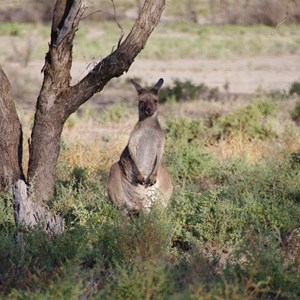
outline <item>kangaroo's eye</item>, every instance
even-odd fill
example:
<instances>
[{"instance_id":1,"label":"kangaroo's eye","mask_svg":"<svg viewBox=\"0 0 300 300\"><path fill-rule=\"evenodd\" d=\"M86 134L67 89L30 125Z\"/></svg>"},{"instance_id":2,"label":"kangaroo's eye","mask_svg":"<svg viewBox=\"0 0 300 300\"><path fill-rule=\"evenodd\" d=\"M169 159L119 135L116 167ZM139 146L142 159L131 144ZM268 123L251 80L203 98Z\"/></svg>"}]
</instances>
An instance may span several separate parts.
<instances>
[{"instance_id":1,"label":"kangaroo's eye","mask_svg":"<svg viewBox=\"0 0 300 300\"><path fill-rule=\"evenodd\" d=\"M156 99L154 99L154 102L157 103L159 101Z\"/></svg>"}]
</instances>

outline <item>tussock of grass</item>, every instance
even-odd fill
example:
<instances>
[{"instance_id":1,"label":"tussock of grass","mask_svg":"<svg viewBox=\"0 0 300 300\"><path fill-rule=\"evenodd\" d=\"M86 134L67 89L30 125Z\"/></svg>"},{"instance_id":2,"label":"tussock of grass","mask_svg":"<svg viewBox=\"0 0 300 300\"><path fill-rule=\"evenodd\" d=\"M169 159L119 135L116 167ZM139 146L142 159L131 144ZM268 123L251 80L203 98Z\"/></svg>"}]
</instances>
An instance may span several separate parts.
<instances>
[{"instance_id":1,"label":"tussock of grass","mask_svg":"<svg viewBox=\"0 0 300 300\"><path fill-rule=\"evenodd\" d=\"M232 135L226 139L214 142L209 145L210 150L217 156L219 160L224 161L232 159L242 159L246 157L250 164L254 164L258 163L274 154L276 150L276 146L275 146L273 141L263 141L259 140L249 141L249 139L244 137L244 135L240 133L235 134L237 135Z\"/></svg>"}]
</instances>

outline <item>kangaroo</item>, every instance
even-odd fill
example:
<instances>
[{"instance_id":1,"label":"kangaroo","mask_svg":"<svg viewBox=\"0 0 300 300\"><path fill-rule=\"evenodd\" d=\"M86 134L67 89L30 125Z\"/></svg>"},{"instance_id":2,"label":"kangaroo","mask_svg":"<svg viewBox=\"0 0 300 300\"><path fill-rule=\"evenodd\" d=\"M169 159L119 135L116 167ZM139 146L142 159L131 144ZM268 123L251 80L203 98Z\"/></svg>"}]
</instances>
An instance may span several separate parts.
<instances>
[{"instance_id":1,"label":"kangaroo","mask_svg":"<svg viewBox=\"0 0 300 300\"><path fill-rule=\"evenodd\" d=\"M119 161L113 164L110 170L107 187L109 197L112 202L127 213L137 213L142 210L148 211L154 202L159 202L163 207L167 206L173 190L171 179L165 165L160 162L163 155L165 138L158 119L158 92L164 82L162 78L148 91L133 80L130 81L138 93L138 105L139 119L130 135L128 143L122 153Z\"/></svg>"}]
</instances>

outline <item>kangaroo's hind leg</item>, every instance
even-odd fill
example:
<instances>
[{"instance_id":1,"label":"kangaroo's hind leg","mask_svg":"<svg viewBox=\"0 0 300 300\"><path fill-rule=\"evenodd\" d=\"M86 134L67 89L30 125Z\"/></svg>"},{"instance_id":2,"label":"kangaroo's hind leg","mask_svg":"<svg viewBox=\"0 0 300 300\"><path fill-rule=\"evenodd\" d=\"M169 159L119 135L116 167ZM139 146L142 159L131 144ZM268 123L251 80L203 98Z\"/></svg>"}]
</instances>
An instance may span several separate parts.
<instances>
[{"instance_id":1,"label":"kangaroo's hind leg","mask_svg":"<svg viewBox=\"0 0 300 300\"><path fill-rule=\"evenodd\" d=\"M119 162L113 164L110 170L107 187L108 195L113 204L117 206L118 208L122 209L127 213L135 213L139 211L142 207L142 203L139 198L139 193L137 193L139 188L134 185L130 182L124 178Z\"/></svg>"},{"instance_id":2,"label":"kangaroo's hind leg","mask_svg":"<svg viewBox=\"0 0 300 300\"><path fill-rule=\"evenodd\" d=\"M118 162L113 164L110 170L107 187L108 195L111 201L118 207L123 207L125 203L124 202L123 192L122 181L122 176L120 167Z\"/></svg>"},{"instance_id":3,"label":"kangaroo's hind leg","mask_svg":"<svg viewBox=\"0 0 300 300\"><path fill-rule=\"evenodd\" d=\"M169 173L166 166L164 164L160 164L158 168L157 179L157 180L159 191L161 195L161 203L165 208L169 203L169 201L173 191L173 186L170 174Z\"/></svg>"}]
</instances>

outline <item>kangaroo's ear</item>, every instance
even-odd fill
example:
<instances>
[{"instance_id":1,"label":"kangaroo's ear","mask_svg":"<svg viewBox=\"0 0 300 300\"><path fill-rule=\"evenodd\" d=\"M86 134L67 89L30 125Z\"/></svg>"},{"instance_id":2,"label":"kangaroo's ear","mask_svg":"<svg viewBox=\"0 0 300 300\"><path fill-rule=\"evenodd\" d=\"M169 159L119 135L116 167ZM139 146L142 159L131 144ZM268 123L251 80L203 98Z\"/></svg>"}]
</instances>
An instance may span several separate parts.
<instances>
[{"instance_id":1,"label":"kangaroo's ear","mask_svg":"<svg viewBox=\"0 0 300 300\"><path fill-rule=\"evenodd\" d=\"M139 95L145 91L145 89L138 83L134 80L132 78L131 83L133 86L134 86L136 90Z\"/></svg>"},{"instance_id":2,"label":"kangaroo's ear","mask_svg":"<svg viewBox=\"0 0 300 300\"><path fill-rule=\"evenodd\" d=\"M163 78L158 79L160 80L155 84L155 86L149 91L157 95L159 91L159 90L163 84L164 82Z\"/></svg>"}]
</instances>

